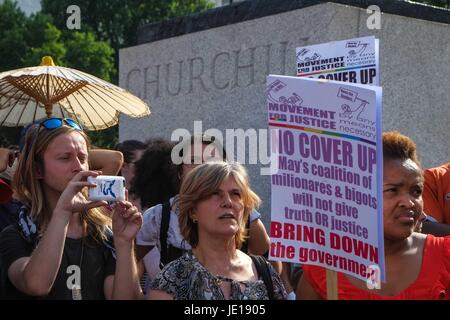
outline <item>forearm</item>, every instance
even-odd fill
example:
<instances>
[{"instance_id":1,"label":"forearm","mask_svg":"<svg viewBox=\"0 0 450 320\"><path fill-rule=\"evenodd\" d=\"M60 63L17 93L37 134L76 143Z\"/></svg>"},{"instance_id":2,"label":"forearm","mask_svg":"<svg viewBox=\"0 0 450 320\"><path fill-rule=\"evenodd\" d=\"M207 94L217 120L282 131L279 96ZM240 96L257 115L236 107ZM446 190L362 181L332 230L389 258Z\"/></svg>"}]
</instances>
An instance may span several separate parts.
<instances>
[{"instance_id":1,"label":"forearm","mask_svg":"<svg viewBox=\"0 0 450 320\"><path fill-rule=\"evenodd\" d=\"M116 270L114 278L113 293L113 300L138 299L143 299L144 297L140 287L138 271L136 261L134 254L133 242L121 242L115 240L116 256Z\"/></svg>"},{"instance_id":2,"label":"forearm","mask_svg":"<svg viewBox=\"0 0 450 320\"><path fill-rule=\"evenodd\" d=\"M281 275L282 271L282 263L281 261L269 260L268 260L278 274Z\"/></svg>"},{"instance_id":3,"label":"forearm","mask_svg":"<svg viewBox=\"0 0 450 320\"><path fill-rule=\"evenodd\" d=\"M121 168L123 163L123 157L122 153L118 151L99 149L92 149L89 153L89 167L93 170L101 170L103 175L117 175Z\"/></svg>"},{"instance_id":4,"label":"forearm","mask_svg":"<svg viewBox=\"0 0 450 320\"><path fill-rule=\"evenodd\" d=\"M281 279L284 285L287 292L289 293L293 291L295 289L292 287L291 280L291 276L290 278L291 272L291 270L290 263L286 262L282 262L282 270L280 276Z\"/></svg>"},{"instance_id":5,"label":"forearm","mask_svg":"<svg viewBox=\"0 0 450 320\"><path fill-rule=\"evenodd\" d=\"M32 254L23 272L24 284L28 293L39 296L48 294L54 283L60 267L69 221L69 219L59 216L53 215L50 221L47 229L38 245Z\"/></svg>"},{"instance_id":6,"label":"forearm","mask_svg":"<svg viewBox=\"0 0 450 320\"><path fill-rule=\"evenodd\" d=\"M154 247L155 246L149 246L145 245L145 246L136 244L135 247L135 251L137 260L140 261L144 258L146 254L151 251Z\"/></svg>"},{"instance_id":7,"label":"forearm","mask_svg":"<svg viewBox=\"0 0 450 320\"><path fill-rule=\"evenodd\" d=\"M249 244L248 248L250 253L256 255L263 255L269 250L270 244L270 239L261 220L257 219L250 224L249 237Z\"/></svg>"},{"instance_id":8,"label":"forearm","mask_svg":"<svg viewBox=\"0 0 450 320\"><path fill-rule=\"evenodd\" d=\"M309 282L305 275L306 274L303 274L300 279L298 284L296 288L296 299L299 300L319 300L321 299L320 295L316 292L315 291L312 286Z\"/></svg>"}]
</instances>

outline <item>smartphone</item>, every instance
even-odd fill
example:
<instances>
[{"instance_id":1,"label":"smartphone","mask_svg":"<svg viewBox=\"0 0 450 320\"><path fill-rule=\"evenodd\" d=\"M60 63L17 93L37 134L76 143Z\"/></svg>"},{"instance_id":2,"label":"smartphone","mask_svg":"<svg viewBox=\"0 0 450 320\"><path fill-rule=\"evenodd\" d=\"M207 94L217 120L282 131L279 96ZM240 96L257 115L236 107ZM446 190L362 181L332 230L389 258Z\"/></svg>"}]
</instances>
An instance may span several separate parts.
<instances>
[{"instance_id":1,"label":"smartphone","mask_svg":"<svg viewBox=\"0 0 450 320\"><path fill-rule=\"evenodd\" d=\"M88 182L96 184L96 186L89 188L88 196L90 201L99 201L104 200L110 202L121 201L125 201L125 181L124 177L118 176L106 176L100 175L96 177L89 176L87 179Z\"/></svg>"}]
</instances>

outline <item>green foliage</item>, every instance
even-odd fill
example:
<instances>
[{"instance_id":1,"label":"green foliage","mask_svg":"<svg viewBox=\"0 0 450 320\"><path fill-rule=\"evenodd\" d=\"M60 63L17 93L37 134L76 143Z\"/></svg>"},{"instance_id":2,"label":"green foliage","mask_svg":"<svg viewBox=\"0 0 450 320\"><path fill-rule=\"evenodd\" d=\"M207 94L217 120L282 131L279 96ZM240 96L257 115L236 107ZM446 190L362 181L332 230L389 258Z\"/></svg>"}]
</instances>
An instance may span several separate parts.
<instances>
[{"instance_id":1,"label":"green foliage","mask_svg":"<svg viewBox=\"0 0 450 320\"><path fill-rule=\"evenodd\" d=\"M69 5L76 5L80 7L81 15L81 31L93 31L100 40L107 41L116 51L121 47L135 45L137 28L142 24L158 22L172 18L193 13L212 8L214 6L207 0L130 0L126 1L122 0L95 1L89 0L41 0L42 12L49 14L54 18L56 26L62 30L66 30L66 22L67 18L66 9Z\"/></svg>"},{"instance_id":2,"label":"green foliage","mask_svg":"<svg viewBox=\"0 0 450 320\"><path fill-rule=\"evenodd\" d=\"M72 32L66 42L67 54L66 52L65 61L68 66L76 66L77 69L94 75L106 81L111 81L116 74L116 70L114 67L114 51L105 41L96 41L95 36L92 32Z\"/></svg>"},{"instance_id":3,"label":"green foliage","mask_svg":"<svg viewBox=\"0 0 450 320\"><path fill-rule=\"evenodd\" d=\"M450 1L448 0L413 0L413 2L422 3L438 7L446 8L450 8Z\"/></svg>"},{"instance_id":4,"label":"green foliage","mask_svg":"<svg viewBox=\"0 0 450 320\"><path fill-rule=\"evenodd\" d=\"M92 74L104 80L109 81L115 76L116 72L114 65L114 50L105 42L96 40L93 32L72 32L66 35L65 40L62 36L62 32L56 26L46 21L44 26L40 26L42 31L38 37L40 41L34 47L33 45L22 60L24 66L31 66L38 65L42 57L48 55L52 56L56 65L70 67Z\"/></svg>"},{"instance_id":5,"label":"green foliage","mask_svg":"<svg viewBox=\"0 0 450 320\"><path fill-rule=\"evenodd\" d=\"M118 124L114 126L100 131L88 131L87 133L93 146L109 149L114 149L116 145L119 141L118 138L119 128Z\"/></svg>"},{"instance_id":6,"label":"green foliage","mask_svg":"<svg viewBox=\"0 0 450 320\"><path fill-rule=\"evenodd\" d=\"M50 15L44 14L40 12L37 12L26 19L25 23L27 32L25 36L25 41L27 46L36 48L42 45L45 41L46 33L42 31L45 30L48 25L53 25L53 19Z\"/></svg>"},{"instance_id":7,"label":"green foliage","mask_svg":"<svg viewBox=\"0 0 450 320\"><path fill-rule=\"evenodd\" d=\"M25 40L27 32L26 25L26 17L23 12L21 12L16 3L9 0L5 0L0 6L0 72L17 68L24 67L21 60L27 50L27 46ZM20 128L0 127L0 147L6 147L13 144L18 144Z\"/></svg>"},{"instance_id":8,"label":"green foliage","mask_svg":"<svg viewBox=\"0 0 450 320\"><path fill-rule=\"evenodd\" d=\"M42 11L27 17L12 0L5 0L0 6L0 72L39 64L42 56L48 55L52 56L55 64L70 67L87 72L108 81L116 83L118 62L118 49L122 47L136 45L136 35L138 26L147 23L157 22L211 8L212 4L207 0L112 0L104 1L82 0L41 0ZM118 141L118 125L105 130L88 133L94 145L107 148L113 148ZM11 144L17 144L21 128L0 127L0 146L7 146ZM69 5L78 5L81 10L81 30L69 30L66 25L69 16L67 9Z\"/></svg>"},{"instance_id":9,"label":"green foliage","mask_svg":"<svg viewBox=\"0 0 450 320\"><path fill-rule=\"evenodd\" d=\"M0 71L3 71L12 69L22 67L21 60L27 49L27 45L25 42L25 37L27 32L25 24L26 24L26 18L23 12L20 11L16 3L10 0L6 0L0 6Z\"/></svg>"},{"instance_id":10,"label":"green foliage","mask_svg":"<svg viewBox=\"0 0 450 320\"><path fill-rule=\"evenodd\" d=\"M0 71L38 65L42 57L46 55L52 56L56 65L72 67L89 73L108 81L117 74L114 66L114 50L105 42L96 40L94 33L90 32L70 32L64 33L53 24L53 18L49 15L40 12L28 17L23 14L14 2L7 0L0 6L0 60ZM92 139L95 144L102 147L114 146L117 140L117 128L108 130L93 134ZM0 146L5 147L12 144L17 144L21 128L0 127Z\"/></svg>"},{"instance_id":11,"label":"green foliage","mask_svg":"<svg viewBox=\"0 0 450 320\"><path fill-rule=\"evenodd\" d=\"M213 4L207 0L184 0L186 1L172 0L146 1L132 0L133 6L133 21L134 25L132 25L125 39L133 44L136 35L136 31L138 26L145 24L158 22L181 16L183 16L202 11L213 8Z\"/></svg>"},{"instance_id":12,"label":"green foliage","mask_svg":"<svg viewBox=\"0 0 450 320\"><path fill-rule=\"evenodd\" d=\"M35 66L39 64L42 57L45 56L52 56L54 61L56 65L60 65L64 66L64 60L67 50L65 44L61 40L61 31L47 21L41 30L42 34L41 38L42 42L35 47L31 47L27 53L22 60L25 66Z\"/></svg>"},{"instance_id":13,"label":"green foliage","mask_svg":"<svg viewBox=\"0 0 450 320\"><path fill-rule=\"evenodd\" d=\"M62 30L67 30L66 23L68 16L66 10L69 5L76 5L80 7L81 11L81 32L91 31L96 33L97 38L104 41L107 40L115 49L120 41L119 39L123 32L124 26L129 22L130 18L128 6L129 1L117 0L102 1L80 0L41 0L42 12L50 14L54 18L56 26Z\"/></svg>"}]
</instances>

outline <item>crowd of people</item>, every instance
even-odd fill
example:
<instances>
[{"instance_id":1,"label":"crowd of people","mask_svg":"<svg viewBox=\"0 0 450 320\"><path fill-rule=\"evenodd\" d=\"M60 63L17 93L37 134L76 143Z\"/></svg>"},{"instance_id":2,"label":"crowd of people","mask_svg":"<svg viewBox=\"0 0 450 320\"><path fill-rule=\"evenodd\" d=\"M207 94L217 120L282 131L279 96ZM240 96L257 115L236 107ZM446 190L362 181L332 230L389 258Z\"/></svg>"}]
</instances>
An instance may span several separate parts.
<instances>
[{"instance_id":1,"label":"crowd of people","mask_svg":"<svg viewBox=\"0 0 450 320\"><path fill-rule=\"evenodd\" d=\"M50 118L26 127L19 147L0 149L0 258L0 299L96 299L206 300L327 299L327 288L325 268L309 265L299 266L269 260L270 239L257 209L262 199L251 189L250 179L243 165L227 161L226 152L221 143L208 136L194 136L180 148L181 164L175 165L172 160L175 144L163 139L154 139L144 142L133 140L123 141L113 151L93 147L80 125L70 119ZM450 299L450 168L450 164L422 171L414 142L408 137L396 132L384 132L383 137L383 209L386 281L377 289L368 289L365 282L342 273L338 274L338 299ZM112 203L89 200L87 190L96 186L86 178L119 174L125 177L127 196L125 200ZM200 159L194 151L197 145L202 150Z\"/></svg>"}]
</instances>

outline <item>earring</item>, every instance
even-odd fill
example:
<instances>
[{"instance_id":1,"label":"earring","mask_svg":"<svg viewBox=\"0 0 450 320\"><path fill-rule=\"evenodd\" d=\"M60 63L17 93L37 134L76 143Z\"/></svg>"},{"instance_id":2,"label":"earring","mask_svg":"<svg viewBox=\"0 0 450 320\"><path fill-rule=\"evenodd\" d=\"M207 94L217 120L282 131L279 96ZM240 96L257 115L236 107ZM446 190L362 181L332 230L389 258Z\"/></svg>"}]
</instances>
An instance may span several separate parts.
<instances>
[{"instance_id":1,"label":"earring","mask_svg":"<svg viewBox=\"0 0 450 320\"><path fill-rule=\"evenodd\" d=\"M194 224L197 224L198 220L194 217L192 217L192 220Z\"/></svg>"}]
</instances>

